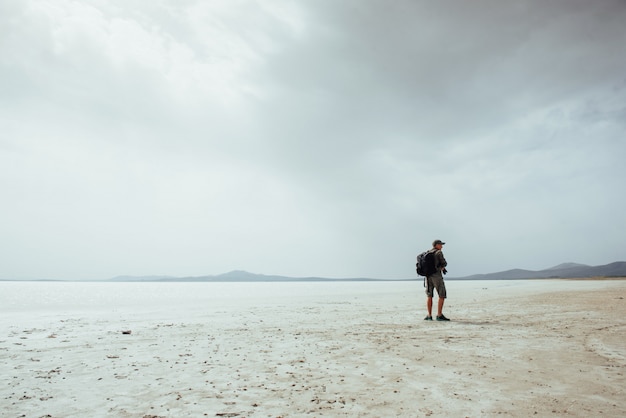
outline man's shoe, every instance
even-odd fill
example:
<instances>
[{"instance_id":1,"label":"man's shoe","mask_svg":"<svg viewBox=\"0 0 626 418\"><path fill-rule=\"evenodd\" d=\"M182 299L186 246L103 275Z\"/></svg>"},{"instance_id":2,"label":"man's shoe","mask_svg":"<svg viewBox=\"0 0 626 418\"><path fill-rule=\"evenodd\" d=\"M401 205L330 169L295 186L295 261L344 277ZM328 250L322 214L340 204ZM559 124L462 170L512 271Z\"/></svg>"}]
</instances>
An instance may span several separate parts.
<instances>
[{"instance_id":1,"label":"man's shoe","mask_svg":"<svg viewBox=\"0 0 626 418\"><path fill-rule=\"evenodd\" d=\"M432 321L433 320L432 316L427 316L423 319L426 320Z\"/></svg>"},{"instance_id":2,"label":"man's shoe","mask_svg":"<svg viewBox=\"0 0 626 418\"><path fill-rule=\"evenodd\" d=\"M447 319L443 314L439 316L436 316L436 320L439 321L449 321L448 317Z\"/></svg>"}]
</instances>

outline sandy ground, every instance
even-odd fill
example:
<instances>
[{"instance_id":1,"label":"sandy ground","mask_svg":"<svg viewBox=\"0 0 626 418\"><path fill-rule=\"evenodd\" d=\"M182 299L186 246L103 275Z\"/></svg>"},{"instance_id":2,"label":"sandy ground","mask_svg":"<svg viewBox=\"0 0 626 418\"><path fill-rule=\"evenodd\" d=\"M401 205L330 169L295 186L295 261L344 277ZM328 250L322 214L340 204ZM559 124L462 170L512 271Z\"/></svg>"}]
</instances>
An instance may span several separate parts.
<instances>
[{"instance_id":1,"label":"sandy ground","mask_svg":"<svg viewBox=\"0 0 626 418\"><path fill-rule=\"evenodd\" d=\"M420 282L362 283L329 292L307 292L273 300L249 297L235 304L189 302L189 306L168 307L145 304L136 309L128 306L106 310L58 309L36 311L24 306L4 312L0 321L0 416L5 417L250 417L348 416L353 417L451 417L532 416L625 417L626 409L626 280L598 281L520 281L502 286L493 282L447 283L450 297L443 312L452 319L451 323L424 321L423 290ZM374 291L350 293L354 286L377 286Z\"/></svg>"}]
</instances>

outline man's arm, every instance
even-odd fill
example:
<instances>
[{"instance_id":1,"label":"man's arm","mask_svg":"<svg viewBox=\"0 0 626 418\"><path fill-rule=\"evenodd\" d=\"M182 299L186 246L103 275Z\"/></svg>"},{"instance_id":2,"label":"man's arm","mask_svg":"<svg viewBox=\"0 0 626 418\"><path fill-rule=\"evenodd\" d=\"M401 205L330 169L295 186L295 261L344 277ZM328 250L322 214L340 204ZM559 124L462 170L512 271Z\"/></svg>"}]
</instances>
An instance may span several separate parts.
<instances>
[{"instance_id":1,"label":"man's arm","mask_svg":"<svg viewBox=\"0 0 626 418\"><path fill-rule=\"evenodd\" d=\"M447 262L442 252L443 251L437 251L436 255L437 259L437 268L441 270L445 269L446 265L447 267Z\"/></svg>"}]
</instances>

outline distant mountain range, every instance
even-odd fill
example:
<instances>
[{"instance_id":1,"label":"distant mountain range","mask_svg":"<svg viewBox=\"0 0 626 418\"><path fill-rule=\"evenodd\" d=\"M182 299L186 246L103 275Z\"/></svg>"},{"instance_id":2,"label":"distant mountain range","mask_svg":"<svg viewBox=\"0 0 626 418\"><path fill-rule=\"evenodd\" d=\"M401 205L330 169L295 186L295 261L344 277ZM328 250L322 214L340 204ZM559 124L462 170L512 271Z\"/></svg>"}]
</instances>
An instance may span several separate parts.
<instances>
[{"instance_id":1,"label":"distant mountain range","mask_svg":"<svg viewBox=\"0 0 626 418\"><path fill-rule=\"evenodd\" d=\"M526 279L557 278L581 278L604 277L626 277L626 262L616 262L605 265L595 266L573 263L565 263L546 269L537 271L518 269L509 270L495 273L483 274L479 274L458 278L460 280L503 280Z\"/></svg>"},{"instance_id":2,"label":"distant mountain range","mask_svg":"<svg viewBox=\"0 0 626 418\"><path fill-rule=\"evenodd\" d=\"M307 282L330 281L380 281L386 279L356 278L342 278L338 279L318 277L293 277L273 275L256 274L240 270L235 270L230 272L218 275L183 277L159 276L120 276L110 279L109 281L123 282L134 281L132 282L143 281L156 281L179 282L285 282L302 281Z\"/></svg>"},{"instance_id":3,"label":"distant mountain range","mask_svg":"<svg viewBox=\"0 0 626 418\"><path fill-rule=\"evenodd\" d=\"M626 277L626 262L616 262L605 265L595 266L573 263L565 263L546 269L537 271L518 269L486 274L479 274L463 277L446 277L446 280L505 280L528 279L565 278L619 277ZM108 280L116 282L291 282L298 281L302 282L339 281L388 281L392 279L350 278L343 278L339 279L316 277L293 277L257 274L239 270L235 270L224 274L209 276L177 277L165 276L119 276ZM417 277L403 280L423 280Z\"/></svg>"}]
</instances>

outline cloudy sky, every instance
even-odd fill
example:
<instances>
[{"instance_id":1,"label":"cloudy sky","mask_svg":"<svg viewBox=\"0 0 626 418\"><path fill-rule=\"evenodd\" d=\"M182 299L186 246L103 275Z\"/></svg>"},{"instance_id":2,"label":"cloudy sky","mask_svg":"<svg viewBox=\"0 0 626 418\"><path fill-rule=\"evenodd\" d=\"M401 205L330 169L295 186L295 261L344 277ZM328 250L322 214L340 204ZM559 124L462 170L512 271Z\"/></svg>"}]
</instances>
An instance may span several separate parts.
<instances>
[{"instance_id":1,"label":"cloudy sky","mask_svg":"<svg viewBox=\"0 0 626 418\"><path fill-rule=\"evenodd\" d=\"M106 279L118 275L198 276L240 269L258 273L297 276L412 278L416 253L428 249L433 239L443 238L451 277L515 268L542 269L568 261L597 265L626 260L626 24L625 1L426 1L322 0L318 1L152 0L7 0L0 2L0 278Z\"/></svg>"}]
</instances>

